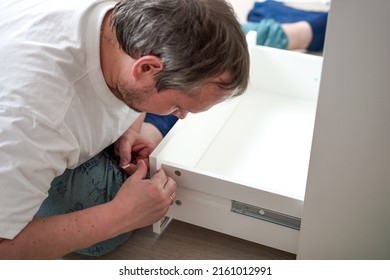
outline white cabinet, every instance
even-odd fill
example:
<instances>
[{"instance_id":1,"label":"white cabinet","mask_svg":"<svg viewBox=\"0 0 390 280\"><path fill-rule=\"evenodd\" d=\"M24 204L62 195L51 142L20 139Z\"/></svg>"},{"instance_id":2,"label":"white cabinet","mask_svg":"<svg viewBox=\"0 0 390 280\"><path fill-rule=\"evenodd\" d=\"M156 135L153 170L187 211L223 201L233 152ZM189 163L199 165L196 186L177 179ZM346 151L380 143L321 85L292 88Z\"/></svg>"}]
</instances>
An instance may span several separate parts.
<instances>
[{"instance_id":1,"label":"white cabinet","mask_svg":"<svg viewBox=\"0 0 390 280\"><path fill-rule=\"evenodd\" d=\"M151 173L162 167L177 183L177 199L166 216L293 253L297 253L299 230L305 192L316 108L323 58L306 54L258 46L251 48L251 72L250 85L246 93L240 97L224 102L203 113L190 115L185 120L179 121L151 155ZM155 232L160 232L161 222L154 225Z\"/></svg>"},{"instance_id":2,"label":"white cabinet","mask_svg":"<svg viewBox=\"0 0 390 280\"><path fill-rule=\"evenodd\" d=\"M390 37L388 29L390 25L390 1L378 1L333 0L329 17L324 53L324 61L311 157L297 259L390 259L390 96Z\"/></svg>"}]
</instances>

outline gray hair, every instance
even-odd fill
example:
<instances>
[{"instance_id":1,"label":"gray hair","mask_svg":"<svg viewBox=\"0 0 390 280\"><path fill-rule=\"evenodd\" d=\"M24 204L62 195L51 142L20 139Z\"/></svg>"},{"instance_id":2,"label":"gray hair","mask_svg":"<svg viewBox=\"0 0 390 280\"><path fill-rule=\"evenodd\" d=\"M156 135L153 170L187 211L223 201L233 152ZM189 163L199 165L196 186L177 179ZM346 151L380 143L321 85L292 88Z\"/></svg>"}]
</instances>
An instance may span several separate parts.
<instances>
[{"instance_id":1,"label":"gray hair","mask_svg":"<svg viewBox=\"0 0 390 280\"><path fill-rule=\"evenodd\" d=\"M117 37L119 44L123 51L133 58L137 58L147 55L154 55L160 58L164 66L163 70L155 74L157 91L168 89L176 89L188 94L195 90L208 78L217 76L228 71L231 75L231 79L217 85L221 88L230 92L232 97L242 94L248 85L249 73L249 55L245 36L230 4L223 0L122 0L115 6L111 23Z\"/></svg>"}]
</instances>

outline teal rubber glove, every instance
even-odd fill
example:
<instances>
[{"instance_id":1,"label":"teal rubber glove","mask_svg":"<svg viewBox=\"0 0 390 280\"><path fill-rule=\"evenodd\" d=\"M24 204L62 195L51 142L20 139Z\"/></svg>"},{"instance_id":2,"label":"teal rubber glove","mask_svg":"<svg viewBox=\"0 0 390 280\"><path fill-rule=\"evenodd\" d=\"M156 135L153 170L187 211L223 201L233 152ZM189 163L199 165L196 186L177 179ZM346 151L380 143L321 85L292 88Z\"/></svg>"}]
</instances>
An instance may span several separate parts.
<instances>
[{"instance_id":1,"label":"teal rubber glove","mask_svg":"<svg viewBox=\"0 0 390 280\"><path fill-rule=\"evenodd\" d=\"M259 45L277 48L282 49L287 49L288 45L288 39L280 24L272 19L264 19L257 23L253 22L249 22L241 24L243 30L245 34L252 30L257 32L256 44Z\"/></svg>"}]
</instances>

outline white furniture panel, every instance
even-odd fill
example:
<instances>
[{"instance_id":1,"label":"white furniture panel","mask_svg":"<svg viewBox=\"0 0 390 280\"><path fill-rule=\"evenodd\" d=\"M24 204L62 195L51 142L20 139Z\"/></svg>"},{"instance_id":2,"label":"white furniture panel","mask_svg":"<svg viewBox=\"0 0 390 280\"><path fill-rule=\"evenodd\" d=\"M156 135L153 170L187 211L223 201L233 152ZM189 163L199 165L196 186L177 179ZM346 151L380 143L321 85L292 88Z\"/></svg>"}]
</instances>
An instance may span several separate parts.
<instances>
[{"instance_id":1,"label":"white furniture panel","mask_svg":"<svg viewBox=\"0 0 390 280\"><path fill-rule=\"evenodd\" d=\"M297 253L299 228L304 199L317 99L322 63L322 57L257 46L251 48L251 76L249 88L243 96L224 102L203 113L188 116L185 120L179 121L157 148L151 156L151 173L162 167L178 184L176 202L170 209L167 216L290 252ZM154 228L156 232L160 231L161 224L157 223Z\"/></svg>"},{"instance_id":2,"label":"white furniture panel","mask_svg":"<svg viewBox=\"0 0 390 280\"><path fill-rule=\"evenodd\" d=\"M324 53L324 63L313 142L307 188L298 253L298 259L390 259L390 96L390 37L388 29L390 25L390 1L376 1L333 0L329 18Z\"/></svg>"}]
</instances>

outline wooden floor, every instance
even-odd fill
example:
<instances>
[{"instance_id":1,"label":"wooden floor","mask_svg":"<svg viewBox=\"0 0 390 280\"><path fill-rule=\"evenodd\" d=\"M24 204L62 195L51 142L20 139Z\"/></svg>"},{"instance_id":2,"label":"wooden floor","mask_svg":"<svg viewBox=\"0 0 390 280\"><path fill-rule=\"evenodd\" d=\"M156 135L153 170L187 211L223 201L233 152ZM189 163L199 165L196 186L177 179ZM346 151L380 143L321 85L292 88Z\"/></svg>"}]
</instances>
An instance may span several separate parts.
<instances>
[{"instance_id":1,"label":"wooden floor","mask_svg":"<svg viewBox=\"0 0 390 280\"><path fill-rule=\"evenodd\" d=\"M165 231L160 235L153 232L151 226L137 230L127 242L113 252L102 257L96 258L79 255L75 253L67 255L63 259L81 260L85 259L89 260L94 259L110 259L119 260L123 259L136 260L239 260L292 260L296 259L296 255L244 240L199 227L179 221L173 220Z\"/></svg>"}]
</instances>

